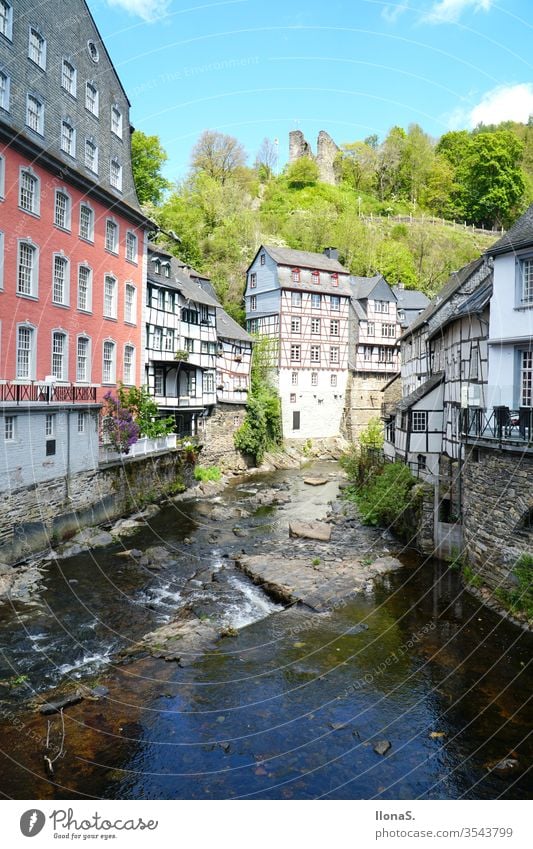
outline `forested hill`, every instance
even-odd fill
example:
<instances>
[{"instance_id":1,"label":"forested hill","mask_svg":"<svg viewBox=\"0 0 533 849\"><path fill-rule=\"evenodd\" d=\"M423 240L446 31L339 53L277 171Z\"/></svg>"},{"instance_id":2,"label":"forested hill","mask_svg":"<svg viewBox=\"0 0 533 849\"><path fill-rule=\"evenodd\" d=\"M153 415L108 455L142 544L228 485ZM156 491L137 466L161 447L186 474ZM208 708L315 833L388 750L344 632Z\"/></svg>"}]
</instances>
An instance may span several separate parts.
<instances>
[{"instance_id":1,"label":"forested hill","mask_svg":"<svg viewBox=\"0 0 533 849\"><path fill-rule=\"evenodd\" d=\"M236 138L210 131L204 132L192 150L189 178L171 188L159 175L165 156L157 138L134 132L133 154L139 196L149 214L163 230L177 233L182 243L168 242L170 249L194 267L210 276L225 307L240 321L246 269L261 242L314 251L333 245L339 249L341 261L356 275L370 275L380 272L392 284L402 281L408 288L419 288L432 296L444 283L449 274L485 251L497 237L497 230L508 226L533 200L533 126L532 122L448 133L436 142L414 124L407 131L395 126L381 143L376 137L343 145L335 163L337 186L319 182L317 165L310 159L300 159L277 175L276 146L265 138L252 168L247 166L247 155Z\"/></svg>"}]
</instances>

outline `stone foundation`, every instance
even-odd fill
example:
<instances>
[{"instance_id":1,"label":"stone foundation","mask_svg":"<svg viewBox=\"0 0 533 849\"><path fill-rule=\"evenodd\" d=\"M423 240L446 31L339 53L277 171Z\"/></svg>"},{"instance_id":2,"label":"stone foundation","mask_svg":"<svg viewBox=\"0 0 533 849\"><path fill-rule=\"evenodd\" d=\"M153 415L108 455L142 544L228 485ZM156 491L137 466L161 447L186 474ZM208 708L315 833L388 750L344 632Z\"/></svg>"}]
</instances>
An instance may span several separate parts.
<instances>
[{"instance_id":1,"label":"stone foundation","mask_svg":"<svg viewBox=\"0 0 533 849\"><path fill-rule=\"evenodd\" d=\"M384 400L382 390L390 379L391 374L363 373L351 373L348 377L348 384L349 388L346 394L346 403L344 432L349 440L357 442L362 431L367 427L370 420L381 417L381 406Z\"/></svg>"},{"instance_id":2,"label":"stone foundation","mask_svg":"<svg viewBox=\"0 0 533 849\"><path fill-rule=\"evenodd\" d=\"M533 456L525 453L479 447L470 450L464 464L463 484L464 552L469 565L486 586L493 590L500 588L507 590L514 589L516 584L512 568L520 555L533 550L533 535L529 526L533 502Z\"/></svg>"},{"instance_id":3,"label":"stone foundation","mask_svg":"<svg viewBox=\"0 0 533 849\"><path fill-rule=\"evenodd\" d=\"M121 516L138 509L172 491L180 484L190 485L192 467L183 462L180 451L173 451L147 457L127 459L123 462L109 464L95 471L79 473L68 478L63 477L3 494L0 498L0 546L2 562L15 563L37 552L43 551L72 536L83 528L114 520Z\"/></svg>"},{"instance_id":4,"label":"stone foundation","mask_svg":"<svg viewBox=\"0 0 533 849\"><path fill-rule=\"evenodd\" d=\"M238 471L245 470L248 465L242 454L235 449L233 438L235 433L244 421L247 407L243 404L230 404L218 403L212 415L205 421L204 438L200 462L204 466L217 466L223 471Z\"/></svg>"}]
</instances>

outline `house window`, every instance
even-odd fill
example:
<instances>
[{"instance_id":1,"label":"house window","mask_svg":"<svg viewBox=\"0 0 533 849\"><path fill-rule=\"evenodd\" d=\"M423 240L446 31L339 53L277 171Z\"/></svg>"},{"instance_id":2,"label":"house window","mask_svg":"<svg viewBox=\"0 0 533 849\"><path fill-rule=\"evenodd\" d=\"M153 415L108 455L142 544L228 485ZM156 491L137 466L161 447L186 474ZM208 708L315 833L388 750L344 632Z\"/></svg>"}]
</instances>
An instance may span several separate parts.
<instances>
[{"instance_id":1,"label":"house window","mask_svg":"<svg viewBox=\"0 0 533 849\"><path fill-rule=\"evenodd\" d=\"M118 225L113 221L107 218L106 222L105 239L105 246L106 250L116 254L118 253Z\"/></svg>"},{"instance_id":2,"label":"house window","mask_svg":"<svg viewBox=\"0 0 533 849\"><path fill-rule=\"evenodd\" d=\"M211 372L206 372L204 379L204 391L209 394L214 393L215 389L214 374Z\"/></svg>"},{"instance_id":3,"label":"house window","mask_svg":"<svg viewBox=\"0 0 533 849\"><path fill-rule=\"evenodd\" d=\"M339 281L338 274L336 273L331 273L330 277L330 281L332 286L336 287L339 285Z\"/></svg>"},{"instance_id":4,"label":"house window","mask_svg":"<svg viewBox=\"0 0 533 849\"><path fill-rule=\"evenodd\" d=\"M291 374L291 384L294 385L298 385L298 372L294 371Z\"/></svg>"},{"instance_id":5,"label":"house window","mask_svg":"<svg viewBox=\"0 0 533 849\"><path fill-rule=\"evenodd\" d=\"M394 355L393 348L389 347L380 346L378 349L378 362L385 362L389 363L393 362L393 357Z\"/></svg>"},{"instance_id":6,"label":"house window","mask_svg":"<svg viewBox=\"0 0 533 849\"><path fill-rule=\"evenodd\" d=\"M385 301L375 301L375 312L384 313L384 314L389 312L389 302Z\"/></svg>"},{"instance_id":7,"label":"house window","mask_svg":"<svg viewBox=\"0 0 533 849\"><path fill-rule=\"evenodd\" d=\"M381 333L383 337L395 337L395 325L391 323L383 323L381 326Z\"/></svg>"},{"instance_id":8,"label":"house window","mask_svg":"<svg viewBox=\"0 0 533 849\"><path fill-rule=\"evenodd\" d=\"M330 384L332 387L336 387L337 385L337 376L336 374L332 374L330 377Z\"/></svg>"},{"instance_id":9,"label":"house window","mask_svg":"<svg viewBox=\"0 0 533 849\"><path fill-rule=\"evenodd\" d=\"M91 82L86 82L85 102L85 106L88 111L95 116L98 117L99 111L99 95L97 87Z\"/></svg>"},{"instance_id":10,"label":"house window","mask_svg":"<svg viewBox=\"0 0 533 849\"><path fill-rule=\"evenodd\" d=\"M330 298L330 307L332 311L339 311L340 309L340 296L335 295L331 295Z\"/></svg>"},{"instance_id":11,"label":"house window","mask_svg":"<svg viewBox=\"0 0 533 849\"><path fill-rule=\"evenodd\" d=\"M128 385L132 385L135 383L134 376L134 358L135 350L132 345L126 345L124 349L124 362L123 375L124 383Z\"/></svg>"},{"instance_id":12,"label":"house window","mask_svg":"<svg viewBox=\"0 0 533 849\"><path fill-rule=\"evenodd\" d=\"M79 232L80 238L90 241L94 241L94 214L92 209L88 206L84 204L80 204L80 228Z\"/></svg>"},{"instance_id":13,"label":"house window","mask_svg":"<svg viewBox=\"0 0 533 849\"><path fill-rule=\"evenodd\" d=\"M17 293L22 295L37 296L37 251L36 247L26 242L20 242L19 247L17 285Z\"/></svg>"},{"instance_id":14,"label":"house window","mask_svg":"<svg viewBox=\"0 0 533 849\"><path fill-rule=\"evenodd\" d=\"M321 295L319 294L312 293L311 296L311 307L315 309L320 309L321 307Z\"/></svg>"},{"instance_id":15,"label":"house window","mask_svg":"<svg viewBox=\"0 0 533 849\"><path fill-rule=\"evenodd\" d=\"M339 347L331 347L330 350L330 363L333 364L338 364L339 362Z\"/></svg>"},{"instance_id":16,"label":"house window","mask_svg":"<svg viewBox=\"0 0 533 849\"><path fill-rule=\"evenodd\" d=\"M13 441L15 438L15 434L16 416L5 416L4 421L4 437L5 441Z\"/></svg>"},{"instance_id":17,"label":"house window","mask_svg":"<svg viewBox=\"0 0 533 849\"><path fill-rule=\"evenodd\" d=\"M311 333L314 335L319 335L321 330L321 322L320 318L312 318L311 321Z\"/></svg>"},{"instance_id":18,"label":"house window","mask_svg":"<svg viewBox=\"0 0 533 849\"><path fill-rule=\"evenodd\" d=\"M256 288L257 282L257 277L256 273L251 273L250 276L250 288Z\"/></svg>"},{"instance_id":19,"label":"house window","mask_svg":"<svg viewBox=\"0 0 533 849\"><path fill-rule=\"evenodd\" d=\"M46 67L46 42L43 36L34 27L30 27L29 32L29 39L28 56L33 62L43 69Z\"/></svg>"},{"instance_id":20,"label":"house window","mask_svg":"<svg viewBox=\"0 0 533 849\"><path fill-rule=\"evenodd\" d=\"M371 361L372 359L373 350L372 346L363 346L363 352L364 360L367 361Z\"/></svg>"},{"instance_id":21,"label":"house window","mask_svg":"<svg viewBox=\"0 0 533 849\"><path fill-rule=\"evenodd\" d=\"M19 181L19 205L21 209L27 212L35 214L39 214L40 204L39 179L27 170L21 170Z\"/></svg>"},{"instance_id":22,"label":"house window","mask_svg":"<svg viewBox=\"0 0 533 849\"><path fill-rule=\"evenodd\" d=\"M62 332L54 332L52 335L52 375L57 379L62 381L66 379L66 335Z\"/></svg>"},{"instance_id":23,"label":"house window","mask_svg":"<svg viewBox=\"0 0 533 849\"><path fill-rule=\"evenodd\" d=\"M64 192L57 190L55 196L55 200L54 221L55 225L65 230L70 230L70 209L71 205L69 196Z\"/></svg>"},{"instance_id":24,"label":"house window","mask_svg":"<svg viewBox=\"0 0 533 849\"><path fill-rule=\"evenodd\" d=\"M89 350L90 342L89 338L83 336L79 336L77 342L76 376L77 382L84 383L89 381L89 365L90 361L89 356Z\"/></svg>"},{"instance_id":25,"label":"house window","mask_svg":"<svg viewBox=\"0 0 533 849\"><path fill-rule=\"evenodd\" d=\"M87 311L91 311L92 303L92 271L90 267L85 265L80 265L78 269L78 285L77 306L79 310Z\"/></svg>"},{"instance_id":26,"label":"house window","mask_svg":"<svg viewBox=\"0 0 533 849\"><path fill-rule=\"evenodd\" d=\"M250 301L250 310L254 312L257 308L257 296L251 296Z\"/></svg>"},{"instance_id":27,"label":"house window","mask_svg":"<svg viewBox=\"0 0 533 849\"><path fill-rule=\"evenodd\" d=\"M45 437L53 437L55 430L55 414L46 414L45 423Z\"/></svg>"},{"instance_id":28,"label":"house window","mask_svg":"<svg viewBox=\"0 0 533 849\"><path fill-rule=\"evenodd\" d=\"M126 259L131 262L136 263L137 261L137 237L135 233L128 231L126 235Z\"/></svg>"},{"instance_id":29,"label":"house window","mask_svg":"<svg viewBox=\"0 0 533 849\"><path fill-rule=\"evenodd\" d=\"M367 329L367 335L370 336L374 336L375 334L375 323L373 322L368 322Z\"/></svg>"},{"instance_id":30,"label":"house window","mask_svg":"<svg viewBox=\"0 0 533 849\"><path fill-rule=\"evenodd\" d=\"M313 386L317 386L318 384L318 373L316 372L312 372L311 375L311 385Z\"/></svg>"},{"instance_id":31,"label":"house window","mask_svg":"<svg viewBox=\"0 0 533 849\"><path fill-rule=\"evenodd\" d=\"M32 379L34 370L35 356L34 357L35 333L33 328L25 326L19 326L17 336L17 362L16 375L17 379Z\"/></svg>"},{"instance_id":32,"label":"house window","mask_svg":"<svg viewBox=\"0 0 533 849\"><path fill-rule=\"evenodd\" d=\"M86 430L86 424L87 414L82 412L78 412L77 417L77 430L78 434L83 434Z\"/></svg>"},{"instance_id":33,"label":"house window","mask_svg":"<svg viewBox=\"0 0 533 849\"><path fill-rule=\"evenodd\" d=\"M296 393L290 393L290 403L296 403Z\"/></svg>"},{"instance_id":34,"label":"house window","mask_svg":"<svg viewBox=\"0 0 533 849\"><path fill-rule=\"evenodd\" d=\"M521 304L533 304L533 259L527 259L522 261L521 266Z\"/></svg>"},{"instance_id":35,"label":"house window","mask_svg":"<svg viewBox=\"0 0 533 849\"><path fill-rule=\"evenodd\" d=\"M94 173L98 175L98 148L92 139L86 139L85 144L85 166Z\"/></svg>"},{"instance_id":36,"label":"house window","mask_svg":"<svg viewBox=\"0 0 533 849\"><path fill-rule=\"evenodd\" d=\"M319 363L320 361L320 346L316 345L311 345L310 348L310 361L314 363Z\"/></svg>"},{"instance_id":37,"label":"house window","mask_svg":"<svg viewBox=\"0 0 533 849\"><path fill-rule=\"evenodd\" d=\"M162 369L158 369L156 368L154 372L154 394L161 397L164 393L164 373Z\"/></svg>"},{"instance_id":38,"label":"house window","mask_svg":"<svg viewBox=\"0 0 533 849\"><path fill-rule=\"evenodd\" d=\"M292 282L297 283L301 282L300 281L300 270L296 268L293 268L291 272L291 278Z\"/></svg>"},{"instance_id":39,"label":"house window","mask_svg":"<svg viewBox=\"0 0 533 849\"><path fill-rule=\"evenodd\" d=\"M4 72L0 71L0 108L6 111L9 111L10 93L10 79Z\"/></svg>"},{"instance_id":40,"label":"house window","mask_svg":"<svg viewBox=\"0 0 533 849\"><path fill-rule=\"evenodd\" d=\"M115 343L112 341L105 341L103 345L103 363L102 382L105 384L115 384Z\"/></svg>"},{"instance_id":41,"label":"house window","mask_svg":"<svg viewBox=\"0 0 533 849\"><path fill-rule=\"evenodd\" d=\"M52 300L54 304L68 305L68 261L65 257L55 254L53 262L53 273Z\"/></svg>"},{"instance_id":42,"label":"house window","mask_svg":"<svg viewBox=\"0 0 533 849\"><path fill-rule=\"evenodd\" d=\"M301 319L298 317L295 317L291 318L291 333L295 333L298 334L301 332Z\"/></svg>"},{"instance_id":43,"label":"house window","mask_svg":"<svg viewBox=\"0 0 533 849\"><path fill-rule=\"evenodd\" d=\"M164 264L163 262L163 271L164 277L169 278L170 278L170 264L169 262L165 262Z\"/></svg>"},{"instance_id":44,"label":"house window","mask_svg":"<svg viewBox=\"0 0 533 849\"><path fill-rule=\"evenodd\" d=\"M339 336L339 320L331 320L330 323L330 335L333 336Z\"/></svg>"},{"instance_id":45,"label":"house window","mask_svg":"<svg viewBox=\"0 0 533 849\"><path fill-rule=\"evenodd\" d=\"M104 316L108 318L117 318L117 282L115 278L110 275L106 275L104 282Z\"/></svg>"},{"instance_id":46,"label":"house window","mask_svg":"<svg viewBox=\"0 0 533 849\"><path fill-rule=\"evenodd\" d=\"M94 41L90 40L86 43L91 60L96 64L99 60L99 53L98 48Z\"/></svg>"},{"instance_id":47,"label":"house window","mask_svg":"<svg viewBox=\"0 0 533 849\"><path fill-rule=\"evenodd\" d=\"M301 362L301 347L298 343L293 345L291 345L290 352L290 358L291 362Z\"/></svg>"},{"instance_id":48,"label":"house window","mask_svg":"<svg viewBox=\"0 0 533 849\"><path fill-rule=\"evenodd\" d=\"M111 110L111 131L120 138L122 138L122 116L121 112L117 106L113 106Z\"/></svg>"},{"instance_id":49,"label":"house window","mask_svg":"<svg viewBox=\"0 0 533 849\"><path fill-rule=\"evenodd\" d=\"M184 337L184 347L187 352L192 353L194 352L194 339L190 338Z\"/></svg>"},{"instance_id":50,"label":"house window","mask_svg":"<svg viewBox=\"0 0 533 849\"><path fill-rule=\"evenodd\" d=\"M67 60L63 58L62 66L61 85L68 93L75 97L76 95L76 70L72 64Z\"/></svg>"},{"instance_id":51,"label":"house window","mask_svg":"<svg viewBox=\"0 0 533 849\"><path fill-rule=\"evenodd\" d=\"M136 319L136 288L131 284L126 284L125 291L125 300L124 305L125 313L124 317L126 322L131 323L135 323Z\"/></svg>"},{"instance_id":52,"label":"house window","mask_svg":"<svg viewBox=\"0 0 533 849\"><path fill-rule=\"evenodd\" d=\"M61 150L73 157L76 156L76 132L70 120L61 121Z\"/></svg>"},{"instance_id":53,"label":"house window","mask_svg":"<svg viewBox=\"0 0 533 849\"><path fill-rule=\"evenodd\" d=\"M299 292L291 292L291 308L296 309L300 309L302 305L302 294Z\"/></svg>"},{"instance_id":54,"label":"house window","mask_svg":"<svg viewBox=\"0 0 533 849\"><path fill-rule=\"evenodd\" d=\"M112 158L110 162L110 183L112 187L122 192L122 166L117 158Z\"/></svg>"},{"instance_id":55,"label":"house window","mask_svg":"<svg viewBox=\"0 0 533 849\"><path fill-rule=\"evenodd\" d=\"M427 411L418 411L414 410L416 411L412 411L412 432L425 432L427 428Z\"/></svg>"},{"instance_id":56,"label":"house window","mask_svg":"<svg viewBox=\"0 0 533 849\"><path fill-rule=\"evenodd\" d=\"M521 351L521 394L520 405L523 407L533 407L533 351Z\"/></svg>"},{"instance_id":57,"label":"house window","mask_svg":"<svg viewBox=\"0 0 533 849\"><path fill-rule=\"evenodd\" d=\"M312 271L311 279L313 284L320 284L320 273L317 269Z\"/></svg>"},{"instance_id":58,"label":"house window","mask_svg":"<svg viewBox=\"0 0 533 849\"><path fill-rule=\"evenodd\" d=\"M260 265L265 265L266 259L265 255L263 252L260 256Z\"/></svg>"},{"instance_id":59,"label":"house window","mask_svg":"<svg viewBox=\"0 0 533 849\"><path fill-rule=\"evenodd\" d=\"M3 288L4 278L4 234L0 231L0 290L4 289Z\"/></svg>"},{"instance_id":60,"label":"house window","mask_svg":"<svg viewBox=\"0 0 533 849\"><path fill-rule=\"evenodd\" d=\"M12 5L6 1L8 0L0 0L0 34L11 41L12 37Z\"/></svg>"},{"instance_id":61,"label":"house window","mask_svg":"<svg viewBox=\"0 0 533 849\"><path fill-rule=\"evenodd\" d=\"M299 430L300 428L300 412L298 411L293 411L293 423L292 421L293 426L292 429L295 430Z\"/></svg>"},{"instance_id":62,"label":"house window","mask_svg":"<svg viewBox=\"0 0 533 849\"><path fill-rule=\"evenodd\" d=\"M418 454L417 457L417 465L418 471L422 471L426 470L427 467L426 456L422 454Z\"/></svg>"},{"instance_id":63,"label":"house window","mask_svg":"<svg viewBox=\"0 0 533 849\"><path fill-rule=\"evenodd\" d=\"M175 348L175 334L174 329L168 328L170 329L166 329L164 339L164 349L169 352L173 352ZM202 342L202 353L204 352L203 347L205 344L206 348L207 353L207 343Z\"/></svg>"},{"instance_id":64,"label":"house window","mask_svg":"<svg viewBox=\"0 0 533 849\"><path fill-rule=\"evenodd\" d=\"M43 136L44 128L44 107L42 101L32 95L27 95L26 118L26 123L28 127Z\"/></svg>"},{"instance_id":65,"label":"house window","mask_svg":"<svg viewBox=\"0 0 533 849\"><path fill-rule=\"evenodd\" d=\"M200 319L202 324L208 324L209 322L209 313L208 306L204 304L200 306Z\"/></svg>"}]
</instances>

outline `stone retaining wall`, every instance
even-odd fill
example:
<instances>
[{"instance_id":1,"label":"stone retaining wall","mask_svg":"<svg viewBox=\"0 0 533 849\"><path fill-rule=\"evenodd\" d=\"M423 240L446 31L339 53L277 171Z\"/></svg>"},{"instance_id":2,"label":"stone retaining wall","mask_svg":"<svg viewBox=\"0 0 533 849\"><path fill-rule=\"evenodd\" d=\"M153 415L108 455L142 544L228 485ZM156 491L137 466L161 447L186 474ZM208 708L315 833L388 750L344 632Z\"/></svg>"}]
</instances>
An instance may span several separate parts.
<instances>
[{"instance_id":1,"label":"stone retaining wall","mask_svg":"<svg viewBox=\"0 0 533 849\"><path fill-rule=\"evenodd\" d=\"M230 404L218 403L212 415L205 421L204 440L200 460L201 465L205 466L216 465L224 471L236 471L245 470L248 466L242 454L235 449L233 438L235 431L243 424L246 413L246 406L242 404Z\"/></svg>"},{"instance_id":2,"label":"stone retaining wall","mask_svg":"<svg viewBox=\"0 0 533 849\"><path fill-rule=\"evenodd\" d=\"M113 520L141 507L163 495L172 491L181 484L189 486L192 478L192 467L185 464L179 451L172 451L141 458L134 458L100 467L98 470L55 479L0 495L0 548L2 562L15 563L34 553L44 550L73 535L83 528Z\"/></svg>"}]
</instances>

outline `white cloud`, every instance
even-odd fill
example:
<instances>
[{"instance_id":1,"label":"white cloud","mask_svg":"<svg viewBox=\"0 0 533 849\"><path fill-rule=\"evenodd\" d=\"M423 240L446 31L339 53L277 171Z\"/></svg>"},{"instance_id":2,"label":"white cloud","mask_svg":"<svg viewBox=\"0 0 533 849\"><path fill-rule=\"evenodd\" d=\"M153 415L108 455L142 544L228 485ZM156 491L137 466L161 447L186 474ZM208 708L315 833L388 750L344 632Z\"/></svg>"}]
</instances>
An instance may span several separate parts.
<instances>
[{"instance_id":1,"label":"white cloud","mask_svg":"<svg viewBox=\"0 0 533 849\"><path fill-rule=\"evenodd\" d=\"M402 14L410 8L406 5L398 4L384 6L380 16L388 23L393 24L397 21Z\"/></svg>"},{"instance_id":2,"label":"white cloud","mask_svg":"<svg viewBox=\"0 0 533 849\"><path fill-rule=\"evenodd\" d=\"M504 85L495 88L486 93L476 105L468 108L460 107L447 116L446 123L450 129L469 128L475 128L479 123L488 124L497 124L503 121L510 120L527 123L529 116L533 114L533 83L523 83L522 84Z\"/></svg>"},{"instance_id":3,"label":"white cloud","mask_svg":"<svg viewBox=\"0 0 533 849\"><path fill-rule=\"evenodd\" d=\"M167 13L170 4L170 0L107 0L108 4L113 7L117 7L141 18L145 21L150 22L154 21L163 16Z\"/></svg>"},{"instance_id":4,"label":"white cloud","mask_svg":"<svg viewBox=\"0 0 533 849\"><path fill-rule=\"evenodd\" d=\"M492 7L494 0L437 0L427 12L423 16L424 21L430 23L456 23L464 12L471 9L476 12L483 11L488 12Z\"/></svg>"}]
</instances>

